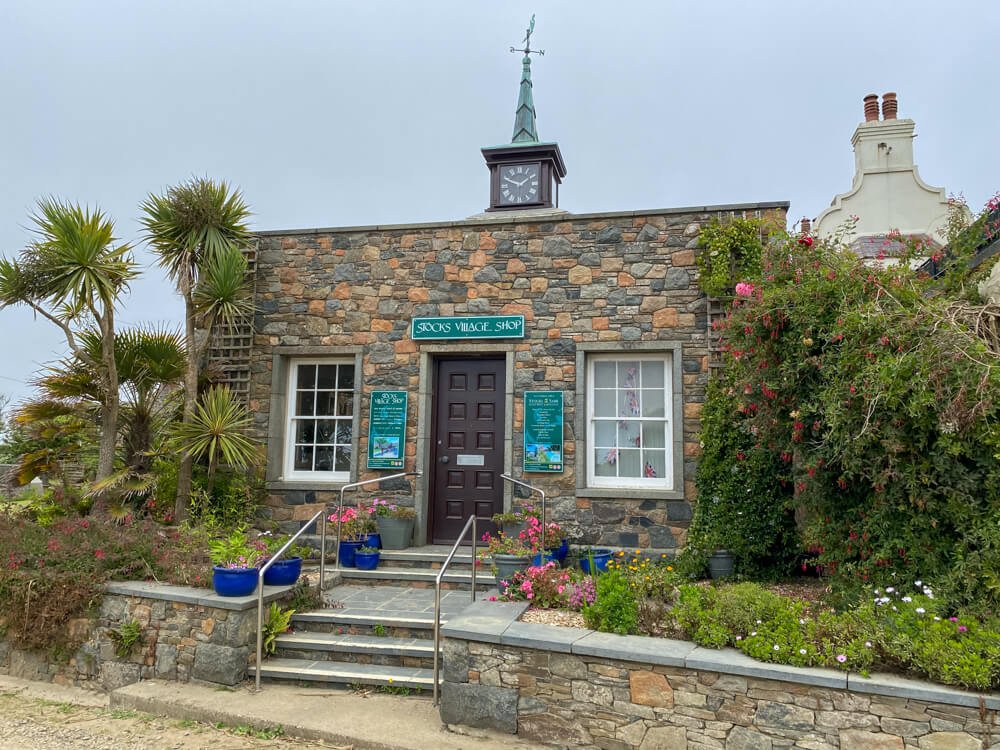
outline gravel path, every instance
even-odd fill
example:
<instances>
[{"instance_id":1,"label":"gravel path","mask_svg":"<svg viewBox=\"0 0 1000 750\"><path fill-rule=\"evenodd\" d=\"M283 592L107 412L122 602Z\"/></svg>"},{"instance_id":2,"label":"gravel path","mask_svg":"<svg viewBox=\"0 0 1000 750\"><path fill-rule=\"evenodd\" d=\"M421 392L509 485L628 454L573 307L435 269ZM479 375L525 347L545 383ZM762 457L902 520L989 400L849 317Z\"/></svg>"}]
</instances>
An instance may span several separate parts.
<instances>
[{"instance_id":1,"label":"gravel path","mask_svg":"<svg viewBox=\"0 0 1000 750\"><path fill-rule=\"evenodd\" d=\"M233 729L219 729L208 725L149 716L135 712L114 711L22 697L14 693L1 693L0 698L0 750L257 750L265 748L317 748L319 744L280 737L269 739L237 735Z\"/></svg>"}]
</instances>

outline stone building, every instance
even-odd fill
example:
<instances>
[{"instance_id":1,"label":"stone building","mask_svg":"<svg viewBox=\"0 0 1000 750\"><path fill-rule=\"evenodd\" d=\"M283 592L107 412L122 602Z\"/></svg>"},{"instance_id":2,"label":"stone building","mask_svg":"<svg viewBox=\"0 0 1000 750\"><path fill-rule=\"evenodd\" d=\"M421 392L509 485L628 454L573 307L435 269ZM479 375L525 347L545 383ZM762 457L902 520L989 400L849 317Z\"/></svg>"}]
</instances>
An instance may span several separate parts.
<instances>
[{"instance_id":1,"label":"stone building","mask_svg":"<svg viewBox=\"0 0 1000 750\"><path fill-rule=\"evenodd\" d=\"M692 512L700 411L710 367L707 301L698 288L695 255L700 229L714 218L759 217L784 228L788 202L576 214L558 208L558 186L567 171L557 144L538 141L530 77L530 49L526 49L513 141L482 150L491 176L490 207L481 215L458 221L259 232L255 267L256 315L249 361L249 398L259 438L267 443L268 513L285 527L296 530L347 482L408 470L421 476L383 483L375 495L416 507L415 544L452 542L472 512L485 520L527 494L500 477L506 473L546 491L550 517L563 525L571 542L671 551L683 543Z\"/></svg>"}]
</instances>

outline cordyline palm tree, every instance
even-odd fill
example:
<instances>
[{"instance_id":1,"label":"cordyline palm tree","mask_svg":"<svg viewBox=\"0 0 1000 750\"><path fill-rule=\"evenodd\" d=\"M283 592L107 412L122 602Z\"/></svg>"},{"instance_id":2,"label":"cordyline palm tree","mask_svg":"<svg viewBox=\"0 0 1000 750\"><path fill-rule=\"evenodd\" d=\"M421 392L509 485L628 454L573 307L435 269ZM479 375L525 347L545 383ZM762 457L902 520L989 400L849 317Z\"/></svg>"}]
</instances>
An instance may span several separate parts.
<instances>
[{"instance_id":1,"label":"cordyline palm tree","mask_svg":"<svg viewBox=\"0 0 1000 750\"><path fill-rule=\"evenodd\" d=\"M215 475L220 457L231 467L242 469L252 464L258 455L255 443L243 433L251 422L248 410L234 393L226 386L212 386L202 398L191 423L179 423L174 426L172 443L173 447L195 460L208 458L208 468L206 492L210 496L214 487Z\"/></svg>"},{"instance_id":2,"label":"cordyline palm tree","mask_svg":"<svg viewBox=\"0 0 1000 750\"><path fill-rule=\"evenodd\" d=\"M239 191L207 179L196 178L166 190L164 195L150 195L141 205L145 237L158 257L158 264L167 271L185 301L185 341L188 359L184 382L184 405L182 423L190 426L195 418L199 366L210 340L211 331L216 322L231 323L253 312L246 261L241 252L250 240L247 222L250 212ZM188 517L192 480L192 453L182 452L178 473L175 518L180 521ZM194 332L199 328L205 333L199 341Z\"/></svg>"},{"instance_id":3,"label":"cordyline palm tree","mask_svg":"<svg viewBox=\"0 0 1000 750\"><path fill-rule=\"evenodd\" d=\"M14 260L0 259L0 308L24 304L62 329L71 351L96 374L101 415L101 432L97 470L98 480L108 476L113 472L119 411L119 381L114 353L115 341L114 316L116 303L138 272L128 244L116 244L113 223L103 212L52 199L39 200L32 218L37 239ZM101 335L99 351L89 351L78 342L79 329L94 324Z\"/></svg>"}]
</instances>

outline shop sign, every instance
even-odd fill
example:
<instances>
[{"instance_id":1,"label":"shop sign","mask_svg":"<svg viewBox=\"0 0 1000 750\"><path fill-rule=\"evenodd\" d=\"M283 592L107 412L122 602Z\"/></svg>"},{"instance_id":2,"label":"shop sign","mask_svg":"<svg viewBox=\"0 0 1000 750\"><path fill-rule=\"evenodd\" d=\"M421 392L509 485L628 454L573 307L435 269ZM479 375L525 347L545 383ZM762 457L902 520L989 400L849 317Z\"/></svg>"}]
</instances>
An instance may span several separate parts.
<instances>
[{"instance_id":1,"label":"shop sign","mask_svg":"<svg viewBox=\"0 0 1000 750\"><path fill-rule=\"evenodd\" d=\"M367 469L401 469L404 465L404 454L406 434L406 422L408 395L406 391L389 391L380 390L371 392L369 418Z\"/></svg>"},{"instance_id":2,"label":"shop sign","mask_svg":"<svg viewBox=\"0 0 1000 750\"><path fill-rule=\"evenodd\" d=\"M508 316L478 316L414 318L411 324L411 338L415 340L440 339L523 338L525 334L524 315L510 315Z\"/></svg>"},{"instance_id":3,"label":"shop sign","mask_svg":"<svg viewBox=\"0 0 1000 750\"><path fill-rule=\"evenodd\" d=\"M524 445L523 468L524 472L563 472L563 391L529 391L524 393Z\"/></svg>"}]
</instances>

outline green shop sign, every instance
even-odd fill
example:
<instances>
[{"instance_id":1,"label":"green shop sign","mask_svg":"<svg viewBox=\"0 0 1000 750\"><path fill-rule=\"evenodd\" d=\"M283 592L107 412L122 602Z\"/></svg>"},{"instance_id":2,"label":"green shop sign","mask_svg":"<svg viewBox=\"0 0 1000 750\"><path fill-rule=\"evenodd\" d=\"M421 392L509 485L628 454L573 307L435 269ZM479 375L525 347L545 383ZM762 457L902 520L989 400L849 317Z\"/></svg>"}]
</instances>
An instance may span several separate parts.
<instances>
[{"instance_id":1,"label":"green shop sign","mask_svg":"<svg viewBox=\"0 0 1000 750\"><path fill-rule=\"evenodd\" d=\"M563 472L563 391L530 391L524 393L524 445L523 468L524 472Z\"/></svg>"},{"instance_id":2,"label":"green shop sign","mask_svg":"<svg viewBox=\"0 0 1000 750\"><path fill-rule=\"evenodd\" d=\"M368 469L399 469L404 467L404 452L406 433L406 422L408 395L406 391L372 391L370 402L367 463Z\"/></svg>"},{"instance_id":3,"label":"green shop sign","mask_svg":"<svg viewBox=\"0 0 1000 750\"><path fill-rule=\"evenodd\" d=\"M524 315L512 315L510 316L476 316L452 317L413 318L411 328L411 338L415 340L440 339L518 338L523 338L525 334Z\"/></svg>"}]
</instances>

